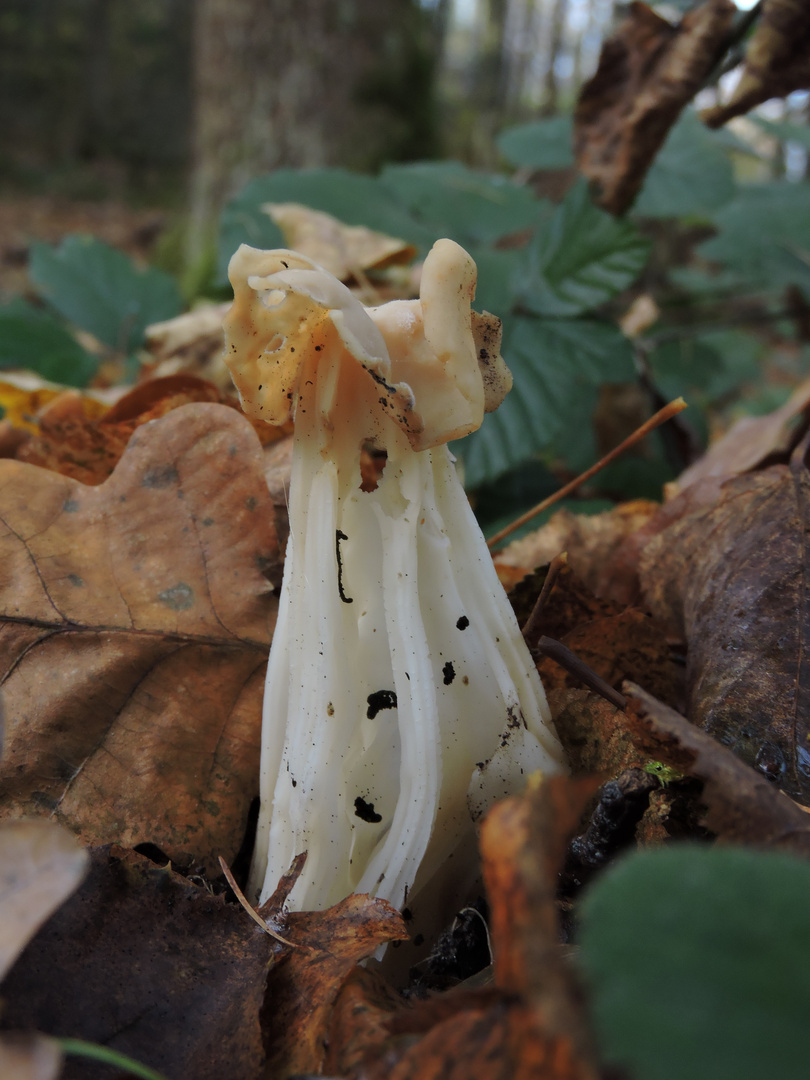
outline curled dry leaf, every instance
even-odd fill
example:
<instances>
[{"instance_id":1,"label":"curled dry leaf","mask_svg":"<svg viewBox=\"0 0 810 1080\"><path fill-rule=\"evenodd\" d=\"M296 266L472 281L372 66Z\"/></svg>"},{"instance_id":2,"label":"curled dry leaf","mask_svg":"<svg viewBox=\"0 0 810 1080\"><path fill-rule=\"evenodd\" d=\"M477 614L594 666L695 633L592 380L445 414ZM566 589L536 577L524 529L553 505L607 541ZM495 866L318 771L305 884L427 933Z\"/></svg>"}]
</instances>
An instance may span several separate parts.
<instances>
[{"instance_id":1,"label":"curled dry leaf","mask_svg":"<svg viewBox=\"0 0 810 1080\"><path fill-rule=\"evenodd\" d=\"M44 1035L36 1033L8 1033L0 1036L0 1076L5 1080L57 1080L61 1072L63 1060L63 1055L59 1045L56 1041Z\"/></svg>"},{"instance_id":2,"label":"curled dry leaf","mask_svg":"<svg viewBox=\"0 0 810 1080\"><path fill-rule=\"evenodd\" d=\"M33 940L11 972L4 987L3 1026L40 1029L57 1036L79 1038L108 1046L170 1077L192 1077L196 1080L257 1080L264 1061L259 1018L269 967L283 948L252 924L241 908L128 850L106 847L92 850L90 873L82 886ZM69 1064L66 1069L67 1080L86 1076L87 1065Z\"/></svg>"},{"instance_id":3,"label":"curled dry leaf","mask_svg":"<svg viewBox=\"0 0 810 1080\"><path fill-rule=\"evenodd\" d=\"M197 375L213 383L222 392L232 392L232 384L228 370L222 359L223 347L222 321L230 303L219 304L205 303L172 319L148 326L145 332L146 344L155 365L154 376L159 377L174 375L183 372Z\"/></svg>"},{"instance_id":4,"label":"curled dry leaf","mask_svg":"<svg viewBox=\"0 0 810 1080\"><path fill-rule=\"evenodd\" d=\"M639 568L647 602L655 614L684 632L688 641L687 686L689 718L749 761L788 793L806 803L810 798L810 677L805 646L809 633L807 532L810 527L810 476L799 451L793 455L790 466L777 466L731 479L720 487L717 499L676 520L646 544ZM693 485L665 509L674 514L679 500L689 501L699 485Z\"/></svg>"},{"instance_id":5,"label":"curled dry leaf","mask_svg":"<svg viewBox=\"0 0 810 1080\"><path fill-rule=\"evenodd\" d=\"M40 821L7 822L0 826L0 980L5 975L20 953L40 927L78 886L87 871L87 853L67 829L52 822ZM0 1075L6 1075L0 1068Z\"/></svg>"},{"instance_id":6,"label":"curled dry leaf","mask_svg":"<svg viewBox=\"0 0 810 1080\"><path fill-rule=\"evenodd\" d=\"M342 281L346 281L371 269L378 269L394 264L409 263L417 252L413 245L361 226L347 226L331 215L296 203L266 203L261 209L269 215L282 231L285 246L308 257Z\"/></svg>"},{"instance_id":7,"label":"curled dry leaf","mask_svg":"<svg viewBox=\"0 0 810 1080\"><path fill-rule=\"evenodd\" d=\"M704 111L701 118L711 127L717 127L774 97L784 97L793 91L810 87L810 8L805 0L764 0L759 21L746 50L743 73L727 102Z\"/></svg>"},{"instance_id":8,"label":"curled dry leaf","mask_svg":"<svg viewBox=\"0 0 810 1080\"><path fill-rule=\"evenodd\" d=\"M657 15L648 5L637 1L630 4L628 18L603 46L597 71L581 92L574 116L574 142L578 166L599 191L597 202L608 211L619 215L632 204L658 151L682 109L694 96L722 53L736 8L730 0L708 0L685 14L677 27Z\"/></svg>"},{"instance_id":9,"label":"curled dry leaf","mask_svg":"<svg viewBox=\"0 0 810 1080\"><path fill-rule=\"evenodd\" d=\"M810 857L810 820L805 810L775 788L771 782L751 768L715 740L639 687L629 683L623 688L631 701L628 710L629 724L635 737L651 756L703 781L701 800L706 806L705 825L726 842L749 844Z\"/></svg>"},{"instance_id":10,"label":"curled dry leaf","mask_svg":"<svg viewBox=\"0 0 810 1080\"><path fill-rule=\"evenodd\" d=\"M264 480L262 451L251 426L236 410L213 404L188 405L136 431L110 479L94 488L24 463L0 460L0 667L6 710L6 755L0 767L0 812L3 816L50 813L92 842L153 843L181 865L199 862L217 873L217 854L231 862L241 843L250 802L258 786L259 734L264 673L276 605L263 571L277 555L272 506Z\"/></svg>"}]
</instances>

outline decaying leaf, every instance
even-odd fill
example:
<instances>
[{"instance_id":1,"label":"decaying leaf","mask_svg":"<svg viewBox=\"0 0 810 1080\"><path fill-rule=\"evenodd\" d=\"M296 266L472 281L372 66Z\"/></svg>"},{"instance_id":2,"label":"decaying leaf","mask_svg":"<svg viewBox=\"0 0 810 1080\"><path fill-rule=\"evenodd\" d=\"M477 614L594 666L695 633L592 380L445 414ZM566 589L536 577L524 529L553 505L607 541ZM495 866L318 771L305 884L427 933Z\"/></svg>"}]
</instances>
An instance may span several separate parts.
<instances>
[{"instance_id":1,"label":"decaying leaf","mask_svg":"<svg viewBox=\"0 0 810 1080\"><path fill-rule=\"evenodd\" d=\"M63 1060L62 1052L58 1043L49 1037L35 1033L8 1033L0 1037L0 1076L5 1080L55 1080L60 1076Z\"/></svg>"},{"instance_id":2,"label":"decaying leaf","mask_svg":"<svg viewBox=\"0 0 810 1080\"><path fill-rule=\"evenodd\" d=\"M0 654L7 729L6 753L0 768L0 815L49 814L91 842L153 843L182 866L198 861L216 873L218 854L230 862L240 847L250 802L258 788L258 747L264 672L276 606L263 572L277 555L272 505L264 480L262 451L251 426L236 410L214 404L188 405L136 430L112 477L95 489L57 474L15 461L0 460Z\"/></svg>"},{"instance_id":3,"label":"decaying leaf","mask_svg":"<svg viewBox=\"0 0 810 1080\"><path fill-rule=\"evenodd\" d=\"M326 1054L324 1037L338 990L360 961L372 955L380 945L408 939L408 933L400 913L384 901L354 894L326 911L289 913L285 918L285 936L298 945L272 973L262 1017L269 1075L280 1079L298 1074L321 1072Z\"/></svg>"},{"instance_id":4,"label":"decaying leaf","mask_svg":"<svg viewBox=\"0 0 810 1080\"><path fill-rule=\"evenodd\" d=\"M30 820L0 824L0 980L5 975L20 953L41 926L80 883L87 869L87 854L72 834L65 828L53 822ZM0 1076L6 1075L0 1067Z\"/></svg>"},{"instance_id":5,"label":"decaying leaf","mask_svg":"<svg viewBox=\"0 0 810 1080\"><path fill-rule=\"evenodd\" d=\"M563 551L567 552L570 567L596 596L613 600L620 604L632 603L638 594L637 573L637 556L624 555L624 541L635 535L658 511L660 505L649 500L633 500L597 515L578 515L567 509L558 510L546 525L509 545L495 555L495 565L503 581L504 570L514 571L508 577L509 588L532 570L547 563Z\"/></svg>"},{"instance_id":6,"label":"decaying leaf","mask_svg":"<svg viewBox=\"0 0 810 1080\"><path fill-rule=\"evenodd\" d=\"M793 91L810 87L810 9L805 0L764 0L758 23L746 50L744 70L728 101L703 112L702 117L710 127L717 127L774 97L784 97Z\"/></svg>"},{"instance_id":7,"label":"decaying leaf","mask_svg":"<svg viewBox=\"0 0 810 1080\"><path fill-rule=\"evenodd\" d=\"M135 429L183 405L198 402L222 402L218 389L210 383L191 375L177 375L140 384L121 398L101 415L87 405L93 401L75 392L62 394L43 408L37 416L38 432L17 451L16 459L44 467L91 485L100 484L111 475Z\"/></svg>"},{"instance_id":8,"label":"decaying leaf","mask_svg":"<svg viewBox=\"0 0 810 1080\"><path fill-rule=\"evenodd\" d=\"M776 466L726 481L714 502L701 505L660 532L643 549L640 572L648 605L663 620L681 627L689 643L687 671L688 717L743 757L790 794L806 803L810 798L810 675L804 649L809 630L807 530L810 478L799 447L788 466ZM679 500L690 500L700 484L691 486L665 509L674 515Z\"/></svg>"},{"instance_id":9,"label":"decaying leaf","mask_svg":"<svg viewBox=\"0 0 810 1080\"><path fill-rule=\"evenodd\" d=\"M280 228L284 237L285 246L307 256L343 282L372 269L379 269L394 264L409 263L417 252L413 245L361 226L347 226L331 215L296 203L267 203L261 207Z\"/></svg>"},{"instance_id":10,"label":"decaying leaf","mask_svg":"<svg viewBox=\"0 0 810 1080\"><path fill-rule=\"evenodd\" d=\"M155 365L154 377L170 376L182 372L195 374L213 383L222 392L233 391L230 374L223 360L223 338L222 321L231 304L204 303L196 306L190 311L160 323L153 324L145 329L146 344Z\"/></svg>"},{"instance_id":11,"label":"decaying leaf","mask_svg":"<svg viewBox=\"0 0 810 1080\"><path fill-rule=\"evenodd\" d=\"M803 423L810 419L810 380L805 380L781 407L765 415L742 417L695 462L667 487L667 497L671 499L691 485L710 478L721 479L751 471L772 456L785 454L801 433Z\"/></svg>"},{"instance_id":12,"label":"decaying leaf","mask_svg":"<svg viewBox=\"0 0 810 1080\"><path fill-rule=\"evenodd\" d=\"M258 1080L264 1059L259 1022L268 968L283 947L259 930L238 907L132 852L115 847L94 849L87 879L32 941L10 973L4 987L3 1028L35 1028L55 1036L80 1038L116 1049L171 1077L192 1077L196 1080ZM64 1080L81 1080L88 1066L70 1059L65 1068Z\"/></svg>"},{"instance_id":13,"label":"decaying leaf","mask_svg":"<svg viewBox=\"0 0 810 1080\"><path fill-rule=\"evenodd\" d=\"M651 163L684 106L690 101L721 55L737 7L729 0L708 0L686 13L677 27L672 25L639 0L630 4L628 18L603 46L597 71L581 92L574 116L574 145L579 168L598 190L597 203L607 210L619 215L633 203Z\"/></svg>"},{"instance_id":14,"label":"decaying leaf","mask_svg":"<svg viewBox=\"0 0 810 1080\"><path fill-rule=\"evenodd\" d=\"M629 715L634 736L652 757L663 760L704 782L701 800L707 806L705 825L723 841L781 850L806 857L810 856L810 818L805 810L784 795L765 777L751 768L711 737L637 686L627 683L624 690L630 698Z\"/></svg>"}]
</instances>

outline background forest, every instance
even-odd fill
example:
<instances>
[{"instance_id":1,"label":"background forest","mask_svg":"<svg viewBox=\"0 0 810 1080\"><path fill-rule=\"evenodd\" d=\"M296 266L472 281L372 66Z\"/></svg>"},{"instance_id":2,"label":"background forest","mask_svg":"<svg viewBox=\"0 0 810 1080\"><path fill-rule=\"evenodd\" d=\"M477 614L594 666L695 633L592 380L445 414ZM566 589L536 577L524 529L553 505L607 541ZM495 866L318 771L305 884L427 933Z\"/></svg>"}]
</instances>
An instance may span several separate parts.
<instances>
[{"instance_id":1,"label":"background forest","mask_svg":"<svg viewBox=\"0 0 810 1080\"><path fill-rule=\"evenodd\" d=\"M529 1080L756 1080L807 1076L802 1030L810 1004L810 680L807 673L810 482L810 7L801 0L216 0L1 0L0 27L0 701L0 1076L14 1080L92 1080L103 1076L251 1080L324 1074L354 1080ZM339 277L367 306L418 295L423 258L440 236L461 243L479 267L475 307L498 315L514 388L478 430L453 446L471 503L493 550L496 568L541 676L571 771L497 803L480 827L481 892L393 983L360 962L385 942L408 942L408 913L354 894L324 912L285 911L299 859L260 915L233 902L245 880L256 822L262 693L288 533L291 426L250 425L221 358L229 260L239 245L297 248ZM363 490L373 490L385 456L364 445Z\"/></svg>"}]
</instances>

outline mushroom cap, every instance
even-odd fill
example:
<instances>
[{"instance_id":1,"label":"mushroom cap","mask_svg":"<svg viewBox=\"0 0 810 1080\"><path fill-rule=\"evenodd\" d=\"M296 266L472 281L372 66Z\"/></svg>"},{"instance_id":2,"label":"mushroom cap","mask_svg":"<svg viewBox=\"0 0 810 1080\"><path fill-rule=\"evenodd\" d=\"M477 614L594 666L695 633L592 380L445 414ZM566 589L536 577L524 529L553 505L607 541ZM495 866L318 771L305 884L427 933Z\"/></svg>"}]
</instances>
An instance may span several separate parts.
<instances>
[{"instance_id":1,"label":"mushroom cap","mask_svg":"<svg viewBox=\"0 0 810 1080\"><path fill-rule=\"evenodd\" d=\"M388 414L405 432L415 450L422 450L464 436L479 427L485 413L498 405L511 385L511 376L499 353L500 320L470 311L476 280L475 262L458 244L446 239L437 241L424 262L419 300L394 301L368 309L335 277L305 256L284 249L261 251L242 244L230 261L229 276L234 289L234 302L225 320L227 361L247 415L276 424L289 419L298 393L302 362L319 354L332 356L340 348L370 374Z\"/></svg>"}]
</instances>

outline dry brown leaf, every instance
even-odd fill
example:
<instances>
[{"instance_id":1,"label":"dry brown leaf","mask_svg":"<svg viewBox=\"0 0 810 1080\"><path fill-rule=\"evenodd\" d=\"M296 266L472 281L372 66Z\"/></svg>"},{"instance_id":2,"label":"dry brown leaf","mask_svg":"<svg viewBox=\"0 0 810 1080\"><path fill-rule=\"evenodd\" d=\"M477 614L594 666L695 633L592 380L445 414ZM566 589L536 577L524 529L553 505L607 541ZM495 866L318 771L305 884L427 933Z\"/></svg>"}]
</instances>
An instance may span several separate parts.
<instances>
[{"instance_id":1,"label":"dry brown leaf","mask_svg":"<svg viewBox=\"0 0 810 1080\"><path fill-rule=\"evenodd\" d=\"M88 879L30 943L4 984L3 1026L43 1030L54 1036L79 1038L105 1045L172 1077L200 1080L259 1080L264 1057L259 1020L269 966L283 948L252 924L241 908L130 851L115 847L94 849ZM86 1075L87 1064L68 1061L64 1080L78 1080Z\"/></svg>"},{"instance_id":2,"label":"dry brown leaf","mask_svg":"<svg viewBox=\"0 0 810 1080\"><path fill-rule=\"evenodd\" d=\"M400 913L384 901L354 893L325 912L292 912L286 916L284 936L298 945L272 973L262 1017L269 1075L280 1079L302 1073L320 1073L326 1056L325 1035L338 991L358 963L372 955L381 944L407 940L408 933ZM268 904L260 911L266 918Z\"/></svg>"},{"instance_id":3,"label":"dry brown leaf","mask_svg":"<svg viewBox=\"0 0 810 1080\"><path fill-rule=\"evenodd\" d=\"M232 380L223 359L223 336L222 321L231 303L217 304L205 303L172 319L151 325L145 329L146 346L151 354L154 365L153 378L174 375L182 372L191 373L213 383L223 393L232 392Z\"/></svg>"},{"instance_id":4,"label":"dry brown leaf","mask_svg":"<svg viewBox=\"0 0 810 1080\"><path fill-rule=\"evenodd\" d=\"M704 786L700 801L708 807L704 822L708 828L724 841L782 850L806 857L810 857L810 825L805 810L775 788L771 782L748 766L714 739L637 686L627 683L624 689L630 700L628 716L634 735L651 756L701 780Z\"/></svg>"},{"instance_id":5,"label":"dry brown leaf","mask_svg":"<svg viewBox=\"0 0 810 1080\"><path fill-rule=\"evenodd\" d=\"M559 689L549 691L548 700L555 726L575 774L595 773L604 776L616 776L626 768L644 764L644 758L628 730L623 712L602 697L588 690Z\"/></svg>"},{"instance_id":6,"label":"dry brown leaf","mask_svg":"<svg viewBox=\"0 0 810 1080\"><path fill-rule=\"evenodd\" d=\"M714 442L703 456L679 476L677 480L666 486L667 499L671 499L691 485L710 478L726 478L753 470L772 455L786 453L796 438L798 418L804 416L805 420L810 416L810 380L805 380L780 408L766 415L742 417L721 438Z\"/></svg>"},{"instance_id":7,"label":"dry brown leaf","mask_svg":"<svg viewBox=\"0 0 810 1080\"><path fill-rule=\"evenodd\" d=\"M197 861L217 873L217 855L231 862L241 843L250 802L256 791L264 671L276 606L263 571L278 556L272 505L264 480L262 450L251 427L235 409L204 403L181 408L135 432L112 477L95 489L24 463L0 460L0 668L6 708L7 748L0 770L2 816L49 813L91 842L154 843L181 866Z\"/></svg>"},{"instance_id":8,"label":"dry brown leaf","mask_svg":"<svg viewBox=\"0 0 810 1080\"><path fill-rule=\"evenodd\" d=\"M406 242L361 226L348 226L329 214L295 203L267 203L261 207L281 229L286 246L309 257L340 280L345 281L365 271L410 262L416 254L416 249Z\"/></svg>"},{"instance_id":9,"label":"dry brown leaf","mask_svg":"<svg viewBox=\"0 0 810 1080\"><path fill-rule=\"evenodd\" d=\"M578 515L565 508L554 514L548 523L529 535L514 542L495 555L495 564L500 574L503 567L520 568L522 576L547 562L565 550L568 554L569 566L596 596L612 600L622 605L632 603L638 594L637 559L624 554L624 543L656 515L660 504L647 500L632 500L603 513L592 515Z\"/></svg>"},{"instance_id":10,"label":"dry brown leaf","mask_svg":"<svg viewBox=\"0 0 810 1080\"><path fill-rule=\"evenodd\" d=\"M0 980L5 975L20 953L41 926L76 888L86 873L88 861L86 851L68 830L52 822L30 820L0 824Z\"/></svg>"},{"instance_id":11,"label":"dry brown leaf","mask_svg":"<svg viewBox=\"0 0 810 1080\"><path fill-rule=\"evenodd\" d=\"M579 168L598 190L597 203L614 214L623 213L633 202L658 151L683 107L691 100L722 54L736 9L731 0L708 0L685 14L677 28L658 15L648 5L637 1L630 4L628 18L603 46L596 75L583 87L574 115L574 143Z\"/></svg>"},{"instance_id":12,"label":"dry brown leaf","mask_svg":"<svg viewBox=\"0 0 810 1080\"><path fill-rule=\"evenodd\" d=\"M757 473L733 478L721 486L715 503L701 505L654 537L643 550L640 571L647 601L654 614L682 628L688 642L687 687L690 719L761 770L788 793L806 802L810 796L810 684L804 646L810 632L807 593L808 568L806 542L809 520L810 477L802 459L795 453L790 466L775 466ZM690 487L666 509L673 510L711 480Z\"/></svg>"},{"instance_id":13,"label":"dry brown leaf","mask_svg":"<svg viewBox=\"0 0 810 1080\"><path fill-rule=\"evenodd\" d=\"M764 0L758 23L746 50L744 70L728 101L704 111L701 116L710 127L717 127L774 97L785 97L794 90L810 88L810 7L805 0Z\"/></svg>"},{"instance_id":14,"label":"dry brown leaf","mask_svg":"<svg viewBox=\"0 0 810 1080\"><path fill-rule=\"evenodd\" d=\"M38 1033L6 1033L0 1037L0 1077L4 1080L56 1080L60 1076L63 1060L63 1055L59 1044L54 1040Z\"/></svg>"}]
</instances>

